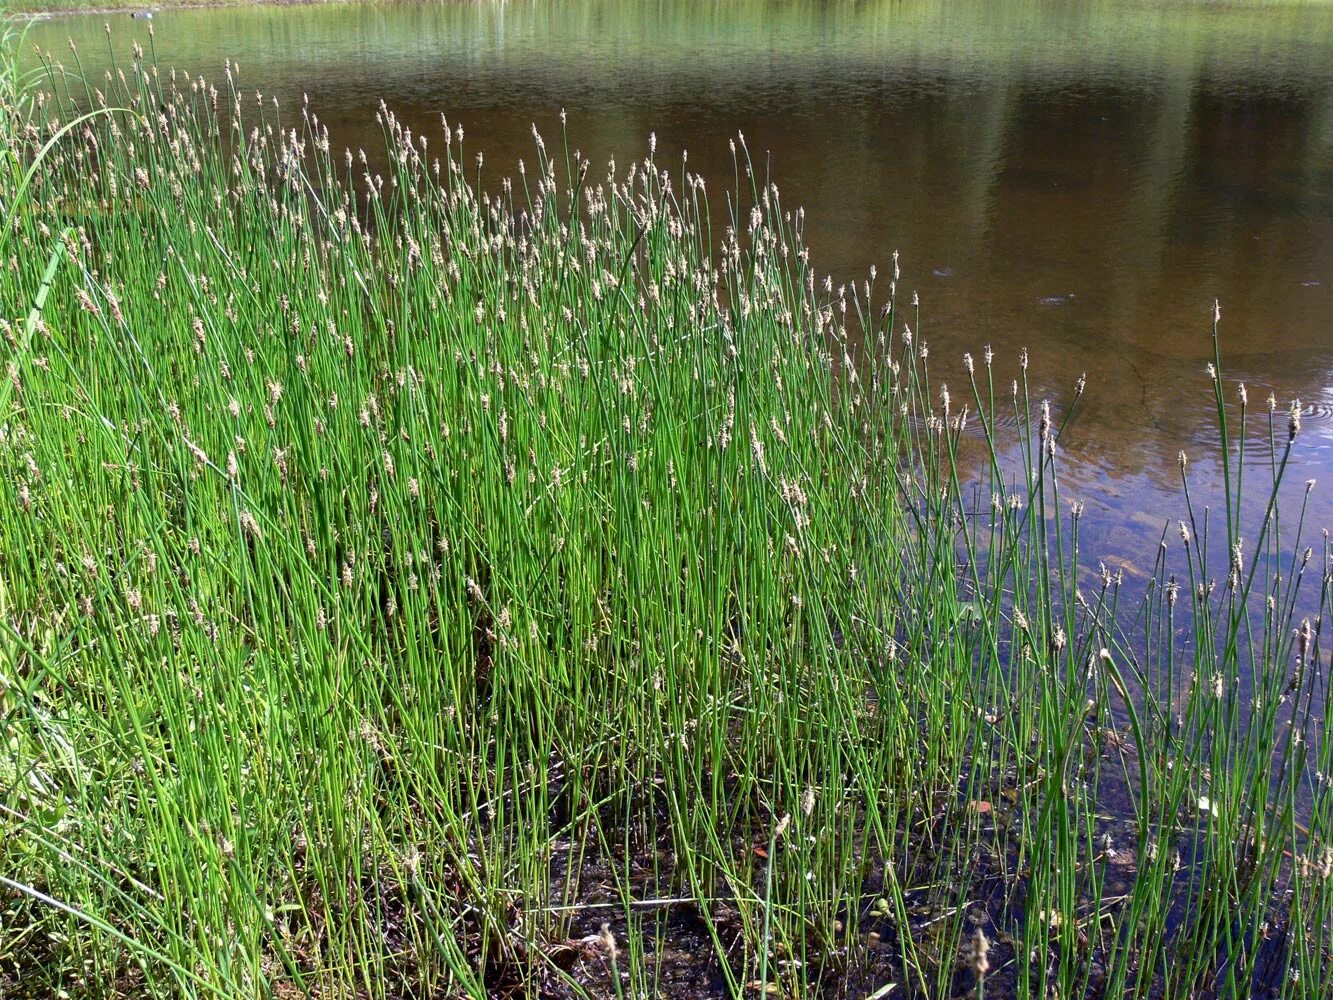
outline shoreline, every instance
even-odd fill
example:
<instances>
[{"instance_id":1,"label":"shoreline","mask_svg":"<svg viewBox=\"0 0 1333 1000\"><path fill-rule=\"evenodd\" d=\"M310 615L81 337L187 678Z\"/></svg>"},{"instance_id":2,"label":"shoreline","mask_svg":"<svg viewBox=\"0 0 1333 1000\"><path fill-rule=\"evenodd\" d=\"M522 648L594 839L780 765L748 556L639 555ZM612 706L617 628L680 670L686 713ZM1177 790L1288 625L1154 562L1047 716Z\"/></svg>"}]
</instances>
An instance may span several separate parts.
<instances>
[{"instance_id":1,"label":"shoreline","mask_svg":"<svg viewBox=\"0 0 1333 1000\"><path fill-rule=\"evenodd\" d=\"M44 20L77 15L108 15L126 16L145 11L153 14L187 10L253 7L340 5L353 3L358 0L149 0L101 0L97 6L87 7L72 3L66 4L57 0L50 3L17 1L4 8L4 13L13 18L29 20Z\"/></svg>"}]
</instances>

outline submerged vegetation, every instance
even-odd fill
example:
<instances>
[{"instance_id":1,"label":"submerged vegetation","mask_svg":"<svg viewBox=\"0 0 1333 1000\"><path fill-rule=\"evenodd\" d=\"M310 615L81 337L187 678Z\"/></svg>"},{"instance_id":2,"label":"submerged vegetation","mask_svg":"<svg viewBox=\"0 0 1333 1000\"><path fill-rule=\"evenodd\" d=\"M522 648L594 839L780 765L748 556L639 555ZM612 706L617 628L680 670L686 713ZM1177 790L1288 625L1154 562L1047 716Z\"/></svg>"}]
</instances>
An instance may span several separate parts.
<instances>
[{"instance_id":1,"label":"submerged vegetation","mask_svg":"<svg viewBox=\"0 0 1333 1000\"><path fill-rule=\"evenodd\" d=\"M1193 497L1182 455L1182 508L1144 593L1122 601L1121 581L1080 552L1081 505L1061 493L1059 438L1082 387L1055 401L1029 397L1027 356L968 358L966 386L933 383L915 301L887 273L841 289L815 279L800 226L738 140L733 185L723 192L653 156L605 168L534 135L534 157L499 181L454 122L415 136L383 108L384 154L342 153L313 112L162 71L137 50L99 90L70 85L52 63L34 80L0 76L1 303L6 378L0 422L0 991L6 996L733 996L1325 997L1333 980L1333 758L1323 621L1333 561L1326 539L1306 549L1302 510L1276 502L1301 409L1255 406L1211 369L1227 482L1219 498ZM109 108L43 147L88 108Z\"/></svg>"}]
</instances>

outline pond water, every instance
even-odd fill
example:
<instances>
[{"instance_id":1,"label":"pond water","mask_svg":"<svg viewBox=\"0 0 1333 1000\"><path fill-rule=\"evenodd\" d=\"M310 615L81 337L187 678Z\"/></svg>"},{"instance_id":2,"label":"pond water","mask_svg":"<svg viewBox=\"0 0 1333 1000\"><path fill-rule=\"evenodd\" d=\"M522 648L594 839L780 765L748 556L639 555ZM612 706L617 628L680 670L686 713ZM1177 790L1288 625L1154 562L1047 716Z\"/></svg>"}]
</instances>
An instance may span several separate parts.
<instances>
[{"instance_id":1,"label":"pond water","mask_svg":"<svg viewBox=\"0 0 1333 1000\"><path fill-rule=\"evenodd\" d=\"M153 28L157 61L221 81L224 58L239 62L242 83L293 106L306 94L340 146L379 148L374 113L381 97L416 131L436 135L441 112L465 126L469 148L486 151L486 173L498 178L532 155L531 126L558 137L560 110L568 110L568 141L598 162L641 155L655 132L660 163L689 148L689 164L719 192L732 184L730 138L740 130L791 206L804 205L814 266L839 282L856 280L900 250L905 288L921 294L922 327L937 375L961 382L961 354L991 343L1005 378L1016 372L1019 348L1029 347L1038 391L1066 401L1080 372L1090 375L1082 413L1063 438L1066 493L1088 500L1084 552L1134 569L1150 561L1165 521L1181 514L1177 453L1186 448L1202 491L1217 475L1209 377L1211 302L1220 299L1227 375L1248 383L1251 401L1301 399L1308 408L1289 478L1326 478L1312 496L1316 524L1333 522L1333 3L1024 0L867 0L863 2L520 0L507 3L278 7L160 12L151 23L120 14L64 17L37 23L27 39L62 57L72 36L87 70L106 64L105 22L122 57Z\"/></svg>"}]
</instances>

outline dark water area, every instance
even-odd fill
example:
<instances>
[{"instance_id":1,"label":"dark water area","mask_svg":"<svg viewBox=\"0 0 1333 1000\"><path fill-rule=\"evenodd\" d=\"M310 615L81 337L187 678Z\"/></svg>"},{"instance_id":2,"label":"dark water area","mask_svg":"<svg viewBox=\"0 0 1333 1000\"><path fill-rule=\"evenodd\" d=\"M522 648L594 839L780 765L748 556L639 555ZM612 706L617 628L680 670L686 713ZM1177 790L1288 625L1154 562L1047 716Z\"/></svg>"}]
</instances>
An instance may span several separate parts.
<instances>
[{"instance_id":1,"label":"dark water area","mask_svg":"<svg viewBox=\"0 0 1333 1000\"><path fill-rule=\"evenodd\" d=\"M1089 376L1080 411L1061 440L1065 496L1088 502L1081 530L1085 555L1141 576L1149 570L1164 526L1183 514L1177 454L1188 451L1197 502L1215 499L1220 467L1208 363L1213 299L1221 300L1225 375L1247 383L1252 411L1266 421L1265 398L1278 398L1278 444L1285 442L1286 405L1298 397L1306 410L1287 476L1296 501L1312 477L1310 523L1333 523L1333 3L1137 2L1133 0L872 0L865 2L574 1L250 8L161 12L149 23L121 14L62 17L36 23L27 39L68 63L67 38L76 38L85 70L105 70L108 20L121 58L152 29L157 61L221 83L225 58L239 64L242 88L276 96L295 118L304 94L341 147L381 148L375 113L381 98L414 130L438 142L440 114L465 127L467 155L484 150L486 176L499 179L533 156L533 124L554 145L566 110L568 143L598 163L640 157L656 134L658 163L678 163L683 149L719 205L734 182L729 139L742 132L759 168L768 170L788 207L803 206L815 270L839 284L863 279L872 263L885 275L894 250L901 252L902 292L918 291L933 374L963 389L962 355L992 345L1003 386L1018 373L1019 350L1029 349L1034 393L1067 405L1080 372ZM1254 472L1253 517L1260 516L1267 491ZM1266 444L1247 453L1266 462Z\"/></svg>"}]
</instances>

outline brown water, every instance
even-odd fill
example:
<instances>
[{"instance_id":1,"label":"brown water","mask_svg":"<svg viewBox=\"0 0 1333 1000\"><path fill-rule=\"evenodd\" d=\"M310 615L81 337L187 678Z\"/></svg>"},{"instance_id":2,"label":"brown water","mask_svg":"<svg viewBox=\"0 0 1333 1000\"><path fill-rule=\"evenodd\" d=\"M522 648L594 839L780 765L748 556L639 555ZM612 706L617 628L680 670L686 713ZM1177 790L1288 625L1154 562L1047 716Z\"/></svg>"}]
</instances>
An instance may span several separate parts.
<instances>
[{"instance_id":1,"label":"brown water","mask_svg":"<svg viewBox=\"0 0 1333 1000\"><path fill-rule=\"evenodd\" d=\"M1089 500L1089 556L1145 565L1167 519L1180 514L1177 452L1187 449L1201 490L1217 480L1207 361L1212 300L1221 299L1228 374L1249 384L1251 401L1301 399L1308 407L1290 479L1327 478L1313 496L1315 522L1333 526L1333 211L1333 3L1142 3L1131 0L868 0L864 2L521 0L511 3L286 7L160 12L152 22L157 60L220 80L225 57L239 62L242 82L294 107L305 92L341 146L379 148L375 107L383 97L414 130L434 135L441 112L459 123L495 178L532 154L532 123L552 140L567 109L569 143L597 160L640 156L656 132L660 163L688 147L690 168L707 176L716 198L733 183L728 139L740 130L791 206L804 205L815 266L840 284L902 253L903 285L921 293L923 330L937 374L961 381L960 354L992 344L1007 379L1026 345L1039 391L1066 398L1080 371L1091 379L1082 414L1062 439L1068 494ZM63 56L73 35L86 69L105 65L104 15L39 22L28 40ZM135 38L147 45L148 22L109 16L122 56Z\"/></svg>"}]
</instances>

